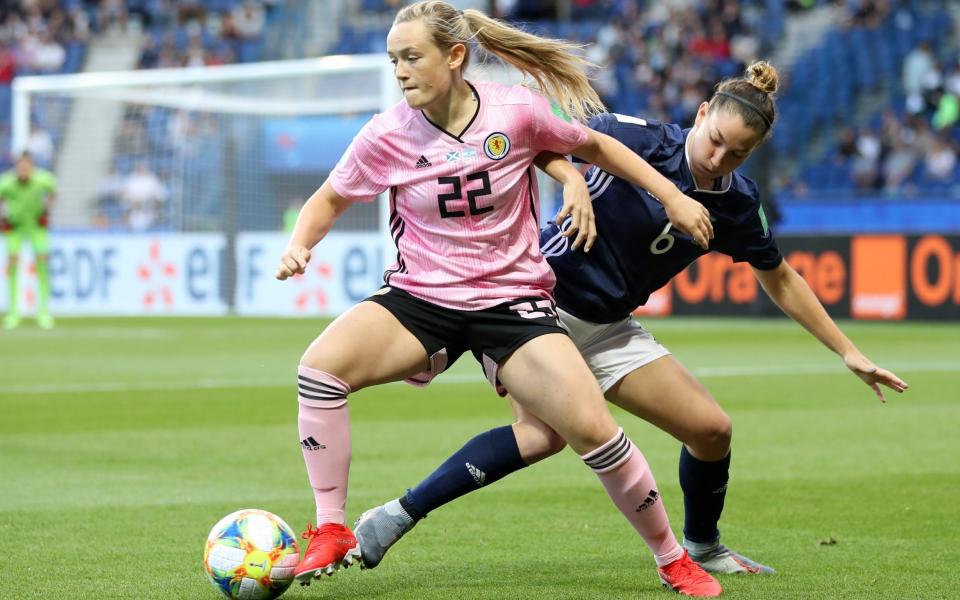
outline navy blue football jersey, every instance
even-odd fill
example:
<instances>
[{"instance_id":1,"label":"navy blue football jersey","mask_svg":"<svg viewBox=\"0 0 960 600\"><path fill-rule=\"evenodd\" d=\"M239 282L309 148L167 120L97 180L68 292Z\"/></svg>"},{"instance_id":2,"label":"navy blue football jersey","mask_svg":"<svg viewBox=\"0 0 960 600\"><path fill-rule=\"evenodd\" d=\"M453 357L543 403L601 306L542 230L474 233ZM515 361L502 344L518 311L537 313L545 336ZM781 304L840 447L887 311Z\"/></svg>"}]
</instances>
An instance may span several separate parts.
<instances>
[{"instance_id":1,"label":"navy blue football jersey","mask_svg":"<svg viewBox=\"0 0 960 600\"><path fill-rule=\"evenodd\" d=\"M541 230L541 248L556 274L555 300L560 308L582 319L598 323L608 323L621 320L647 301L648 297L706 252L690 236L673 228L662 205L644 189L592 167L586 175L595 214L598 238L590 253L569 250L570 240L561 236L561 228L552 223ZM643 158L687 195L702 203L710 213L715 235L709 249L731 256L735 262L745 261L757 269L766 270L777 268L783 258L769 228L760 203L756 183L735 172L717 181L714 190L702 190L697 187L686 158L685 143L689 131L676 126L611 113L592 117L590 127L617 139Z\"/></svg>"}]
</instances>

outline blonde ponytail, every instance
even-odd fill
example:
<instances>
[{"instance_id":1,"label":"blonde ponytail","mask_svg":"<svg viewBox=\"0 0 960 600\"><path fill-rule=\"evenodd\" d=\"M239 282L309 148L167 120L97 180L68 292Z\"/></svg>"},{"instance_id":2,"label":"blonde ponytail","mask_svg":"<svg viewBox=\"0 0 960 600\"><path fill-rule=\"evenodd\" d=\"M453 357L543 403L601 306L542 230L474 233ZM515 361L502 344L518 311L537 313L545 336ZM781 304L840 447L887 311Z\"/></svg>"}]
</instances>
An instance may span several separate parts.
<instances>
[{"instance_id":1,"label":"blonde ponytail","mask_svg":"<svg viewBox=\"0 0 960 600\"><path fill-rule=\"evenodd\" d=\"M520 70L535 81L540 91L548 96L574 118L584 122L592 115L606 111L603 103L589 81L585 70L595 66L577 53L583 47L568 41L541 37L525 32L490 17L480 11L471 9L460 11L444 1L428 0L414 4L398 11L394 24L421 19L439 48L446 50L458 43L465 44L468 52L462 68L467 68L470 56L471 42L475 42L477 48Z\"/></svg>"}]
</instances>

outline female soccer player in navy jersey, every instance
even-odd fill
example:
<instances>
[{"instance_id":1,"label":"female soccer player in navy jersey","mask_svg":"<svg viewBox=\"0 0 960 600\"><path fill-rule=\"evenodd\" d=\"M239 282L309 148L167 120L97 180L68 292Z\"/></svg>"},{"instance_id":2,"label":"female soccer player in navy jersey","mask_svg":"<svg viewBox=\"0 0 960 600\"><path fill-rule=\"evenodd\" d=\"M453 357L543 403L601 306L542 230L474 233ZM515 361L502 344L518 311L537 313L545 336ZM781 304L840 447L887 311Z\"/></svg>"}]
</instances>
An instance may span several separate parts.
<instances>
[{"instance_id":1,"label":"female soccer player in navy jersey","mask_svg":"<svg viewBox=\"0 0 960 600\"><path fill-rule=\"evenodd\" d=\"M724 81L710 101L701 104L692 129L613 114L598 115L590 121L590 128L617 138L709 210L716 234L707 251L677 229L652 194L594 165L585 181L592 199L599 236L591 253L573 252L560 227L551 224L541 231L541 246L557 276L555 295L559 316L610 401L657 426L683 442L680 458L680 479L685 505L684 544L693 559L708 571L724 573L768 573L774 570L720 545L718 525L727 487L732 429L730 419L704 387L646 331L631 318L631 311L701 255L714 250L750 264L766 293L789 315L844 360L845 365L883 398L881 384L901 393L908 385L891 372L874 366L837 327L805 282L782 257L766 221L755 184L734 170L770 135L776 114L772 95L778 87L777 71L766 62L751 64L745 77ZM365 567L375 567L393 543L431 510L516 470L560 451L564 440L525 408L514 405L517 422L476 436L408 494L364 513L355 527ZM546 170L553 175L573 167L555 159ZM490 441L513 436L516 442L508 451L506 443Z\"/></svg>"},{"instance_id":2,"label":"female soccer player in navy jersey","mask_svg":"<svg viewBox=\"0 0 960 600\"><path fill-rule=\"evenodd\" d=\"M558 321L552 300L553 274L539 250L539 222L533 163L540 152L571 153L656 193L672 220L706 246L713 233L706 210L619 142L568 117L569 112L580 118L602 107L569 44L523 33L472 10L460 12L445 2L420 2L399 11L386 44L405 100L365 125L328 179L301 210L276 276L281 279L303 272L311 251L351 202L368 201L389 189L392 231L399 258L385 276L385 287L335 320L307 349L298 368L298 422L303 454L316 503L319 529L308 528L309 545L294 575L303 584L360 556L357 541L343 522L351 448L347 394L364 387L405 378L424 385L466 351L472 352L497 391L509 390L516 403L538 415L572 447L597 474L612 499L654 552L661 581L676 591L696 596L717 596L721 586L689 558L672 533L647 462L611 418L595 379ZM472 42L531 75L555 103L525 87L466 81L463 75ZM592 207L586 195L567 194L564 210L591 239ZM583 178L570 166L567 180Z\"/></svg>"}]
</instances>

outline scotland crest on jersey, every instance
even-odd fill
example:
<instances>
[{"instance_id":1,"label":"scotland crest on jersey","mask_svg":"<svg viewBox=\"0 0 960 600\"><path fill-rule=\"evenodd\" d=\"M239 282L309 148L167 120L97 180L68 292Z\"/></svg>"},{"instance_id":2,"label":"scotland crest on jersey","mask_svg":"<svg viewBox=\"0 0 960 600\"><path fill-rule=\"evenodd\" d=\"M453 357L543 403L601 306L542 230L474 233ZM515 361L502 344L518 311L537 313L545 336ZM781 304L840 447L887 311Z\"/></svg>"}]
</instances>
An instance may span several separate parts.
<instances>
[{"instance_id":1,"label":"scotland crest on jersey","mask_svg":"<svg viewBox=\"0 0 960 600\"><path fill-rule=\"evenodd\" d=\"M500 160L506 156L510 149L510 140L504 133L496 132L487 136L483 145L484 153L491 159L496 160Z\"/></svg>"}]
</instances>

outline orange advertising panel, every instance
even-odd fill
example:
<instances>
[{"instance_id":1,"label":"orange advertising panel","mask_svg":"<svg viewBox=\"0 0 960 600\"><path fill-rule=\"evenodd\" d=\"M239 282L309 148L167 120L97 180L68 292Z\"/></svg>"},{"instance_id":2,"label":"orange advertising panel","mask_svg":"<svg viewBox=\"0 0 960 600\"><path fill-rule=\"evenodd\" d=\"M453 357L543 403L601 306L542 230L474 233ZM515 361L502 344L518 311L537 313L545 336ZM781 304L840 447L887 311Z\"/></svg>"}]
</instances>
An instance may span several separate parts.
<instances>
[{"instance_id":1,"label":"orange advertising panel","mask_svg":"<svg viewBox=\"0 0 960 600\"><path fill-rule=\"evenodd\" d=\"M830 314L835 317L865 319L960 319L960 234L901 235L896 234L877 235L789 236L778 239L778 244L787 261L804 279ZM734 263L729 256L712 253L701 257L650 298L648 305L635 313L645 315L782 315L781 310L762 292L748 263Z\"/></svg>"},{"instance_id":2,"label":"orange advertising panel","mask_svg":"<svg viewBox=\"0 0 960 600\"><path fill-rule=\"evenodd\" d=\"M877 236L856 236L851 241L851 273L852 277L851 300L851 316L860 319L903 319L907 314L907 239L901 235L879 235Z\"/></svg>"}]
</instances>

